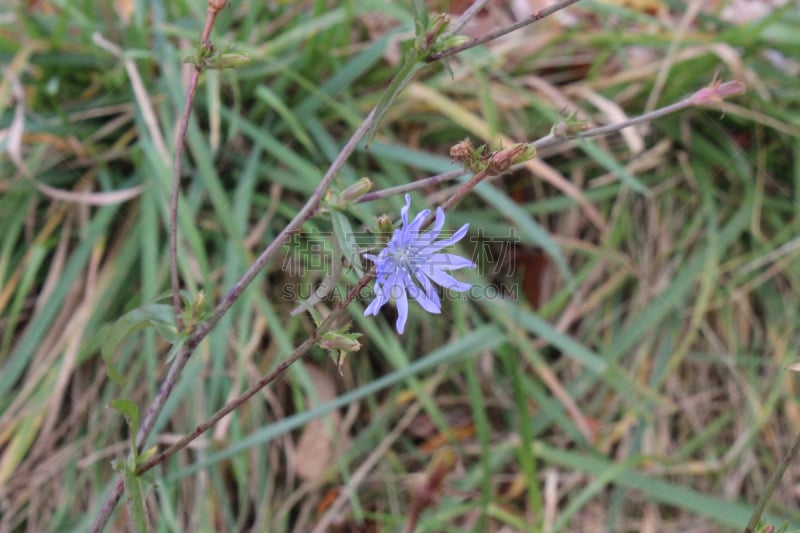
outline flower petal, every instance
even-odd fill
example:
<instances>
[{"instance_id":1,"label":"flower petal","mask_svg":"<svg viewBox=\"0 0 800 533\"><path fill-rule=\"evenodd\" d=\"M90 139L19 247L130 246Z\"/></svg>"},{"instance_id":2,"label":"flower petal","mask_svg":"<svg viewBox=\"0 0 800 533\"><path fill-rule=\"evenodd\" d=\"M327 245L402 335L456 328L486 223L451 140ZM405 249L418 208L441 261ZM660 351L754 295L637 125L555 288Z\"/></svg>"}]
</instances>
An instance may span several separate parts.
<instances>
[{"instance_id":1,"label":"flower petal","mask_svg":"<svg viewBox=\"0 0 800 533\"><path fill-rule=\"evenodd\" d=\"M463 257L454 254L442 253L430 255L426 263L442 270L455 270L463 268L474 268L477 266L471 261Z\"/></svg>"},{"instance_id":2,"label":"flower petal","mask_svg":"<svg viewBox=\"0 0 800 533\"><path fill-rule=\"evenodd\" d=\"M424 309L430 313L437 314L441 313L441 302L435 288L428 278L424 273L415 271L415 276L422 286L424 290L420 291L415 285L414 288L418 290L418 295L411 294L415 299Z\"/></svg>"},{"instance_id":3,"label":"flower petal","mask_svg":"<svg viewBox=\"0 0 800 533\"><path fill-rule=\"evenodd\" d=\"M431 229L423 235L421 236L419 241L420 245L426 246L433 242L440 233L445 221L445 214L441 207L436 209L435 220Z\"/></svg>"},{"instance_id":4,"label":"flower petal","mask_svg":"<svg viewBox=\"0 0 800 533\"><path fill-rule=\"evenodd\" d=\"M396 324L396 328L399 334L403 334L408 316L408 302L406 292L403 288L396 286L400 290L394 290L393 292L396 299L398 315Z\"/></svg>"},{"instance_id":5,"label":"flower petal","mask_svg":"<svg viewBox=\"0 0 800 533\"><path fill-rule=\"evenodd\" d=\"M432 281L445 288L459 292L463 292L469 290L472 286L472 284L460 282L448 274L436 269L432 269L431 272L424 272Z\"/></svg>"},{"instance_id":6,"label":"flower petal","mask_svg":"<svg viewBox=\"0 0 800 533\"><path fill-rule=\"evenodd\" d=\"M415 245L419 243L419 239L418 234L421 226L427 219L430 213L430 209L426 209L417 214L413 221L408 225L407 230L410 236L414 237L414 243Z\"/></svg>"},{"instance_id":7,"label":"flower petal","mask_svg":"<svg viewBox=\"0 0 800 533\"><path fill-rule=\"evenodd\" d=\"M388 295L383 291L379 290L380 286L377 282L374 289L376 294L375 297L365 310L363 316L376 315L383 306L387 303L388 299Z\"/></svg>"},{"instance_id":8,"label":"flower petal","mask_svg":"<svg viewBox=\"0 0 800 533\"><path fill-rule=\"evenodd\" d=\"M405 194L406 205L401 208L401 217L404 228L408 223L408 214L410 207L411 201L410 194ZM397 230L394 235L397 236Z\"/></svg>"},{"instance_id":9,"label":"flower petal","mask_svg":"<svg viewBox=\"0 0 800 533\"><path fill-rule=\"evenodd\" d=\"M433 243L421 250L421 253L428 254L432 254L446 247L453 245L462 239L466 234L470 225L467 222L452 235L448 238Z\"/></svg>"}]
</instances>

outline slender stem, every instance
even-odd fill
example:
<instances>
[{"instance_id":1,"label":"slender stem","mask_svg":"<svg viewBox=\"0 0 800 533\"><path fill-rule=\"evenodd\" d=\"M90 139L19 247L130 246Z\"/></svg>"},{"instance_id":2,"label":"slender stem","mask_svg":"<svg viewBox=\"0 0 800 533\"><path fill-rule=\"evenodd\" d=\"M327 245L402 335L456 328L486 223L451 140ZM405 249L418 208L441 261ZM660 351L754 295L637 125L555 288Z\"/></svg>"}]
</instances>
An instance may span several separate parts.
<instances>
[{"instance_id":1,"label":"slender stem","mask_svg":"<svg viewBox=\"0 0 800 533\"><path fill-rule=\"evenodd\" d=\"M277 236L223 298L214 310L211 317L201 324L189 339L198 342L204 338L245 289L267 264L277 256L281 248L293 233L297 231L317 210L328 188L358 144L372 125L375 113L373 109L339 153L323 177L312 195L300 211Z\"/></svg>"},{"instance_id":2,"label":"slender stem","mask_svg":"<svg viewBox=\"0 0 800 533\"><path fill-rule=\"evenodd\" d=\"M208 419L171 446L137 467L135 474L140 475L156 466L178 451L184 448L226 415L234 411L259 391L283 375L292 364L303 357L324 333L333 329L344 314L346 306L355 299L373 276L373 272L367 272L359 281L348 294L346 298L337 304L336 308L324 319L305 341L300 344L288 358L283 361L273 370L262 378L258 382L229 402Z\"/></svg>"},{"instance_id":3,"label":"slender stem","mask_svg":"<svg viewBox=\"0 0 800 533\"><path fill-rule=\"evenodd\" d=\"M457 21L450 26L446 32L447 36L455 35L463 29L465 25L481 11L489 2L489 0L476 0L468 9L464 11Z\"/></svg>"},{"instance_id":4,"label":"slender stem","mask_svg":"<svg viewBox=\"0 0 800 533\"><path fill-rule=\"evenodd\" d=\"M571 6L580 0L563 0L557 3L531 15L527 18L478 38L474 38L467 42L430 55L426 59L427 62L437 61L493 40L543 19L562 9Z\"/></svg>"},{"instance_id":5,"label":"slender stem","mask_svg":"<svg viewBox=\"0 0 800 533\"><path fill-rule=\"evenodd\" d=\"M794 442L771 477L765 490L761 495L754 509L750 519L745 529L745 533L752 533L756 531L762 515L771 496L777 487L785 472L789 466L800 453L800 432L795 437Z\"/></svg>"},{"instance_id":6,"label":"slender stem","mask_svg":"<svg viewBox=\"0 0 800 533\"><path fill-rule=\"evenodd\" d=\"M441 209L446 210L454 206L467 194L484 179L490 176L489 170L485 170L476 174L468 181L456 190L455 193L441 204Z\"/></svg>"},{"instance_id":7,"label":"slender stem","mask_svg":"<svg viewBox=\"0 0 800 533\"><path fill-rule=\"evenodd\" d=\"M641 123L650 122L663 116L697 105L690 97L680 101L630 119L625 121L589 129L588 130L571 134L567 133L561 134L550 134L529 144L538 150L567 142L571 140L600 136L620 131L624 129Z\"/></svg>"},{"instance_id":8,"label":"slender stem","mask_svg":"<svg viewBox=\"0 0 800 533\"><path fill-rule=\"evenodd\" d=\"M315 192L298 214L265 250L254 264L221 301L211 318L202 324L188 339L176 358L145 416L137 436L137 447L141 450L154 424L192 352L260 270L274 255L291 234L317 211L326 189L371 125L374 115L373 110L350 139L323 178ZM140 474L163 462L167 458L186 446L222 418L240 406L257 392L278 378L295 362L304 356L320 336L336 323L349 303L355 298L372 277L372 271L363 276L349 294L303 343L298 346L292 354L275 369L246 391L229 403L171 447L139 466L136 473ZM572 134L566 131L558 135L551 134L529 144L537 148L559 144L577 137L591 137L606 134L695 105L699 105L741 92L745 88L735 81L723 84L714 84L679 102L618 124L599 127ZM450 180L465 174L463 169L442 174L402 186L378 191L362 197L360 201L370 201L423 186ZM479 183L492 174L487 170L483 170L459 187L451 197L440 206L445 210L452 208ZM110 514L123 489L123 481L119 479L103 508ZM800 443L800 435L791 453L796 454Z\"/></svg>"},{"instance_id":9,"label":"slender stem","mask_svg":"<svg viewBox=\"0 0 800 533\"><path fill-rule=\"evenodd\" d=\"M555 130L561 133L551 133L527 144L537 150L563 144L578 139L607 135L638 124L649 122L684 109L718 101L726 97L742 93L745 87L739 82L734 81L717 84L713 84L680 101L621 122L588 129L584 131L569 131L564 123L557 124ZM470 174L466 170L458 169L401 185L368 193L359 198L358 203L369 202L454 180ZM445 210L461 200L465 194L481 181L496 174L484 173L478 179L474 176L452 197L441 205ZM509 170L521 167L524 163L511 166Z\"/></svg>"},{"instance_id":10,"label":"slender stem","mask_svg":"<svg viewBox=\"0 0 800 533\"><path fill-rule=\"evenodd\" d=\"M357 203L362 203L369 202L399 194L453 180L459 177L469 174L468 172L462 169L458 169L430 177L405 184L368 193L360 197Z\"/></svg>"},{"instance_id":11,"label":"slender stem","mask_svg":"<svg viewBox=\"0 0 800 533\"><path fill-rule=\"evenodd\" d=\"M179 332L183 331L183 322L181 316L180 283L178 269L177 246L177 222L182 164L185 150L185 140L187 133L192 109L201 71L196 64L192 70L187 90L183 109L180 120L174 160L172 187L169 210L169 249L172 302L175 315L176 325ZM206 18L200 38L200 42L204 44L208 42L219 8L208 7Z\"/></svg>"},{"instance_id":12,"label":"slender stem","mask_svg":"<svg viewBox=\"0 0 800 533\"><path fill-rule=\"evenodd\" d=\"M173 177L169 211L169 249L172 302L178 332L183 331L183 323L181 315L180 285L178 269L177 244L177 228L178 206L183 155L185 150L185 142L193 102L200 75L199 71L196 67L192 70L183 111L180 121L173 168Z\"/></svg>"},{"instance_id":13,"label":"slender stem","mask_svg":"<svg viewBox=\"0 0 800 533\"><path fill-rule=\"evenodd\" d=\"M210 318L198 326L194 333L188 337L175 359L165 379L142 420L136 441L138 449L142 449L153 428L185 365L196 347L208 334L224 314L269 261L273 260L289 237L303 225L317 209L331 183L371 126L375 115L373 109L335 159L312 195L303 207L262 253L234 286L214 309ZM120 477L98 513L90 533L100 533L120 498L124 487L123 479Z\"/></svg>"}]
</instances>

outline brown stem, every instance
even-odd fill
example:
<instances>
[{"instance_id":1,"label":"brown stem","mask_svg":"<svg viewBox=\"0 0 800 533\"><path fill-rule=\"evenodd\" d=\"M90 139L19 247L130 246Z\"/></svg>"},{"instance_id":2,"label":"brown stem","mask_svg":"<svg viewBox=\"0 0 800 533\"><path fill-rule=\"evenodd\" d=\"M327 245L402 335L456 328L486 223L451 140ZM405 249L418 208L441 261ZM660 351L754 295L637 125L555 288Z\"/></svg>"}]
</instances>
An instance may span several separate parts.
<instances>
[{"instance_id":1,"label":"brown stem","mask_svg":"<svg viewBox=\"0 0 800 533\"><path fill-rule=\"evenodd\" d=\"M720 83L715 82L682 100L625 121L571 133L567 132L549 134L527 144L538 151L579 139L607 135L638 124L652 121L672 113L688 108L717 102L727 97L744 93L745 87L740 81L731 81ZM469 174L466 170L458 169L405 184L368 193L359 198L358 203L368 202L450 181ZM457 191L455 195L441 205L445 210L460 201L466 193L477 185L482 180L498 174L485 172L482 176L474 176ZM510 171L523 165L524 162L510 167Z\"/></svg>"},{"instance_id":2,"label":"brown stem","mask_svg":"<svg viewBox=\"0 0 800 533\"><path fill-rule=\"evenodd\" d=\"M198 66L194 65L187 89L184 107L180 118L173 169L172 191L170 200L169 217L169 248L172 303L175 314L176 325L179 332L183 331L183 322L181 316L180 283L178 269L177 246L177 228L178 206L182 165L185 148L185 142L192 109L201 71ZM205 23L199 41L204 45L208 42L219 8L208 6Z\"/></svg>"},{"instance_id":3,"label":"brown stem","mask_svg":"<svg viewBox=\"0 0 800 533\"><path fill-rule=\"evenodd\" d=\"M474 38L467 42L430 55L426 58L426 62L434 62L488 42L543 19L562 9L571 6L580 0L563 0L531 15L527 18L478 38Z\"/></svg>"},{"instance_id":4,"label":"brown stem","mask_svg":"<svg viewBox=\"0 0 800 533\"><path fill-rule=\"evenodd\" d=\"M339 303L333 312L328 315L304 342L300 344L290 356L279 364L275 369L263 377L255 384L227 404L208 419L167 449L137 467L135 474L140 475L156 466L178 451L184 448L226 415L232 412L263 388L284 374L287 369L295 362L304 356L322 335L333 328L344 313L345 308L352 300L356 298L372 277L371 272L364 275L344 300Z\"/></svg>"}]
</instances>

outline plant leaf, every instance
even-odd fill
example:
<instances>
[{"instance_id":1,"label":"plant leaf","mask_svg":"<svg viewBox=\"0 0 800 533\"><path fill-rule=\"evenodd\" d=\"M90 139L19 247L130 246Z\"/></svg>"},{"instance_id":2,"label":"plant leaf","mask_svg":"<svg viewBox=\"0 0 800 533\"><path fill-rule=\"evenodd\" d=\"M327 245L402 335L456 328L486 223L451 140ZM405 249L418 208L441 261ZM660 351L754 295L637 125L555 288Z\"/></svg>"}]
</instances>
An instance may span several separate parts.
<instances>
[{"instance_id":1,"label":"plant leaf","mask_svg":"<svg viewBox=\"0 0 800 533\"><path fill-rule=\"evenodd\" d=\"M137 453L135 441L139 428L139 412L137 404L131 400L127 399L115 399L109 403L109 407L113 408L124 416L129 427L129 434L131 442L133 456L136 457Z\"/></svg>"},{"instance_id":2,"label":"plant leaf","mask_svg":"<svg viewBox=\"0 0 800 533\"><path fill-rule=\"evenodd\" d=\"M346 214L331 208L331 215L333 226L333 233L335 242L344 257L348 260L360 278L364 275L364 271L352 226Z\"/></svg>"},{"instance_id":3,"label":"plant leaf","mask_svg":"<svg viewBox=\"0 0 800 533\"><path fill-rule=\"evenodd\" d=\"M180 338L175 326L172 306L165 304L149 304L128 312L111 325L104 327L100 334L102 346L101 353L102 358L106 365L109 378L120 386L124 385L126 380L115 366L113 359L119 344L125 339L139 330L152 326L169 342L174 342Z\"/></svg>"},{"instance_id":4,"label":"plant leaf","mask_svg":"<svg viewBox=\"0 0 800 533\"><path fill-rule=\"evenodd\" d=\"M389 86L383 93L374 111L373 121L365 136L365 145L368 148L372 141L380 124L381 120L383 116L399 94L412 80L415 74L427 64L418 61L417 52L412 48L406 52L403 63L400 69L391 82Z\"/></svg>"}]
</instances>

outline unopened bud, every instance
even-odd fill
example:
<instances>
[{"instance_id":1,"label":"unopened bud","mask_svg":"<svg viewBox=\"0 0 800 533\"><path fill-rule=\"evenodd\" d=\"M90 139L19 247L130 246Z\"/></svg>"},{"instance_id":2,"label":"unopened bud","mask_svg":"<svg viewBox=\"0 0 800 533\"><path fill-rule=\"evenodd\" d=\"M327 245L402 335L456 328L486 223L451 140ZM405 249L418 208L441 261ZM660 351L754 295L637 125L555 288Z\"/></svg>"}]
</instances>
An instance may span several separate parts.
<instances>
[{"instance_id":1,"label":"unopened bud","mask_svg":"<svg viewBox=\"0 0 800 533\"><path fill-rule=\"evenodd\" d=\"M222 10L227 4L227 0L208 0L208 10L216 13Z\"/></svg>"},{"instance_id":2,"label":"unopened bud","mask_svg":"<svg viewBox=\"0 0 800 533\"><path fill-rule=\"evenodd\" d=\"M496 152L492 157L489 163L489 168L490 172L495 173L503 172L509 168L514 164L520 163L531 159L535 156L536 152L535 148L525 143L519 143L507 148Z\"/></svg>"},{"instance_id":3,"label":"unopened bud","mask_svg":"<svg viewBox=\"0 0 800 533\"><path fill-rule=\"evenodd\" d=\"M436 41L439 36L446 30L450 23L450 19L448 15L440 12L434 19L429 28L429 30L426 35L426 44L429 49Z\"/></svg>"},{"instance_id":4,"label":"unopened bud","mask_svg":"<svg viewBox=\"0 0 800 533\"><path fill-rule=\"evenodd\" d=\"M745 93L746 87L742 82L734 80L735 81L723 82L715 81L710 85L699 90L692 96L692 100L695 105L720 102L724 98Z\"/></svg>"},{"instance_id":5,"label":"unopened bud","mask_svg":"<svg viewBox=\"0 0 800 533\"><path fill-rule=\"evenodd\" d=\"M393 230L393 224L391 219L388 215L384 214L377 219L377 223L378 229L381 234L390 234Z\"/></svg>"},{"instance_id":6,"label":"unopened bud","mask_svg":"<svg viewBox=\"0 0 800 533\"><path fill-rule=\"evenodd\" d=\"M211 64L210 68L216 69L237 68L249 62L250 60L249 56L243 54L231 53L224 53L215 58L210 62Z\"/></svg>"},{"instance_id":7,"label":"unopened bud","mask_svg":"<svg viewBox=\"0 0 800 533\"><path fill-rule=\"evenodd\" d=\"M363 177L353 184L344 189L341 195L341 199L343 203L351 203L357 200L370 191L372 187L372 183L370 179L366 177Z\"/></svg>"},{"instance_id":8,"label":"unopened bud","mask_svg":"<svg viewBox=\"0 0 800 533\"><path fill-rule=\"evenodd\" d=\"M453 162L458 161L466 160L471 156L474 151L474 149L470 139L467 138L457 143L450 148L450 157Z\"/></svg>"},{"instance_id":9,"label":"unopened bud","mask_svg":"<svg viewBox=\"0 0 800 533\"><path fill-rule=\"evenodd\" d=\"M360 343L354 338L353 334L344 334L332 332L326 332L318 344L324 349L330 350L357 351L361 349Z\"/></svg>"}]
</instances>

